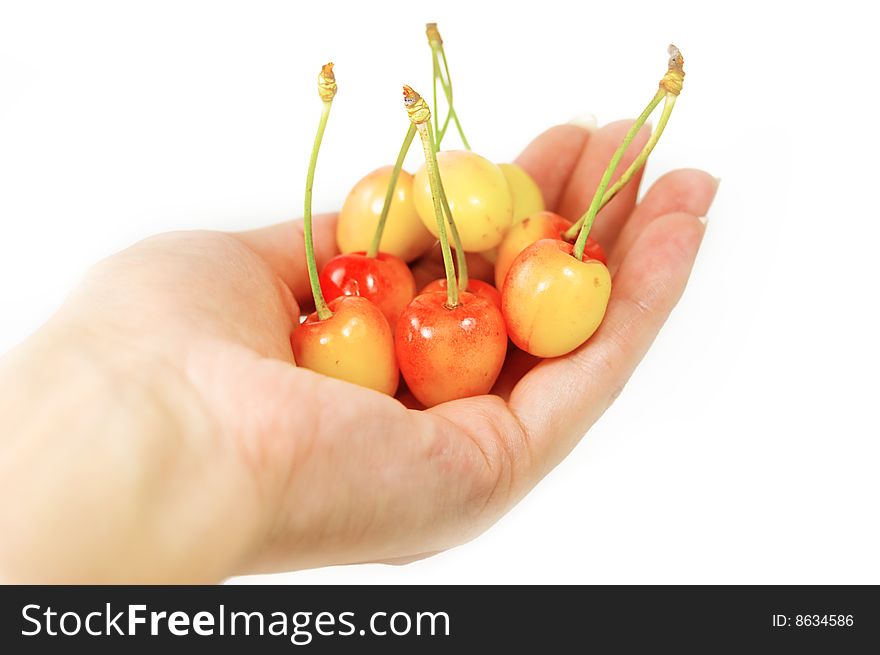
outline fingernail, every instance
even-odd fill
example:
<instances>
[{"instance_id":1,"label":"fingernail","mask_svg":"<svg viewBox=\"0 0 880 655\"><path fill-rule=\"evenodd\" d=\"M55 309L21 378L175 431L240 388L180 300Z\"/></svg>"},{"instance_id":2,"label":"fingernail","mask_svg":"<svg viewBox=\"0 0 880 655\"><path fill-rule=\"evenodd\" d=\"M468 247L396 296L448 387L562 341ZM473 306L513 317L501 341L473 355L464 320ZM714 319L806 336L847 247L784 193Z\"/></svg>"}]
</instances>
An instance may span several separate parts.
<instances>
[{"instance_id":1,"label":"fingernail","mask_svg":"<svg viewBox=\"0 0 880 655\"><path fill-rule=\"evenodd\" d=\"M704 216L706 215L698 217L698 219L704 226L707 225L708 220L708 216Z\"/></svg>"},{"instance_id":2,"label":"fingernail","mask_svg":"<svg viewBox=\"0 0 880 655\"><path fill-rule=\"evenodd\" d=\"M590 113L582 113L578 114L568 121L568 124L584 128L593 132L597 127L597 120L595 115Z\"/></svg>"}]
</instances>

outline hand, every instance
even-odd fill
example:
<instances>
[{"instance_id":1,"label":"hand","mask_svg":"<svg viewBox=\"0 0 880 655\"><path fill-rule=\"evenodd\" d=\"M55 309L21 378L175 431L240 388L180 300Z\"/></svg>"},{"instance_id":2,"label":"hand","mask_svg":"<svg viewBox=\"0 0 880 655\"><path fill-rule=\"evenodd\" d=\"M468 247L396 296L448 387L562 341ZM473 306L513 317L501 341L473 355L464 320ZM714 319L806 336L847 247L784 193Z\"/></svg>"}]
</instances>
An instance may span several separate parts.
<instances>
[{"instance_id":1,"label":"hand","mask_svg":"<svg viewBox=\"0 0 880 655\"><path fill-rule=\"evenodd\" d=\"M681 295L703 235L703 221L718 185L712 177L696 170L680 170L663 176L636 206L638 178L601 212L592 234L607 250L615 284L604 323L589 342L567 357L539 362L514 350L493 395L455 401L424 411L410 409L398 400L293 366L289 336L309 298L300 222L234 235L206 232L171 233L148 239L94 267L82 286L48 324L5 359L0 369L0 487L4 501L0 509L0 575L14 581L212 581L234 574L366 561L407 561L457 545L484 531L562 460L619 393ZM540 184L548 207L573 220L586 208L607 161L630 123L615 123L593 133L575 126L555 126L530 144L518 161ZM319 217L315 234L320 264L335 253L334 218ZM419 266L420 284L438 276L428 256Z\"/></svg>"}]
</instances>

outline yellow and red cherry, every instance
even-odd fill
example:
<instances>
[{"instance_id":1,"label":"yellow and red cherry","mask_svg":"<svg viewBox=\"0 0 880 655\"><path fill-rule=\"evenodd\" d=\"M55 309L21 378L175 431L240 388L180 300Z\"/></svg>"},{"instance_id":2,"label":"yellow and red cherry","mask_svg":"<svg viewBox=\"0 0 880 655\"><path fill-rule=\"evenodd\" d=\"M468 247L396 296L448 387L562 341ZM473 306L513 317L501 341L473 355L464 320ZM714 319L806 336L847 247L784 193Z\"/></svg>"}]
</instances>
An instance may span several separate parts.
<instances>
[{"instance_id":1,"label":"yellow and red cherry","mask_svg":"<svg viewBox=\"0 0 880 655\"><path fill-rule=\"evenodd\" d=\"M469 279L466 291L490 301L497 306L500 311L501 308L501 297L500 293L495 287L488 283L477 279ZM447 290L447 280L444 278L432 281L420 291L420 294L435 292L441 292L445 294Z\"/></svg>"},{"instance_id":2,"label":"yellow and red cherry","mask_svg":"<svg viewBox=\"0 0 880 655\"><path fill-rule=\"evenodd\" d=\"M446 226L455 234L455 225L459 220L454 209L448 219L442 207L443 192L430 121L431 113L424 99L409 86L404 86L404 105L411 123L418 130L425 157L425 174L429 187L428 191L442 254L447 283L446 292L430 292L417 295L399 317L395 334L395 345L401 372L415 398L427 407L456 399L489 393L501 370L507 350L507 336L503 316L497 306L490 300L459 289L459 281L467 288L467 262L464 256L458 258L460 269L457 280ZM505 187L502 173L495 167ZM503 189L509 203L509 192Z\"/></svg>"},{"instance_id":3,"label":"yellow and red cherry","mask_svg":"<svg viewBox=\"0 0 880 655\"><path fill-rule=\"evenodd\" d=\"M400 314L416 294L416 284L411 271L403 260L393 255L381 252L375 257L369 257L363 252L338 255L327 262L319 277L321 290L327 300L343 296L359 296L368 300L375 304L386 318L393 331Z\"/></svg>"},{"instance_id":4,"label":"yellow and red cherry","mask_svg":"<svg viewBox=\"0 0 880 655\"><path fill-rule=\"evenodd\" d=\"M320 320L316 311L294 330L290 340L297 365L325 375L363 386L393 396L398 386L399 378L391 329L385 317L378 307L368 300L357 296L342 296L329 301L328 306L333 313L331 317Z\"/></svg>"},{"instance_id":5,"label":"yellow and red cherry","mask_svg":"<svg viewBox=\"0 0 880 655\"><path fill-rule=\"evenodd\" d=\"M546 358L560 356L570 352L588 340L599 326L605 314L611 291L611 278L607 268L601 261L590 259L586 252L580 261L572 255L573 245L558 239L542 239L524 249L513 262L507 274L502 293L502 309L510 338L517 347L533 355Z\"/></svg>"},{"instance_id":6,"label":"yellow and red cherry","mask_svg":"<svg viewBox=\"0 0 880 655\"><path fill-rule=\"evenodd\" d=\"M564 239L563 234L573 224L569 221L556 213L546 211L542 211L533 214L511 227L498 249L495 261L495 280L497 289L503 289L504 281L509 268L518 255L527 247L541 239ZM592 259L606 263L606 256L600 245L588 236L584 252Z\"/></svg>"},{"instance_id":7,"label":"yellow and red cherry","mask_svg":"<svg viewBox=\"0 0 880 655\"><path fill-rule=\"evenodd\" d=\"M504 175L509 187L513 204L513 224L518 223L528 216L545 209L543 197L540 189L537 184L523 168L513 163L502 163L498 165Z\"/></svg>"},{"instance_id":8,"label":"yellow and red cherry","mask_svg":"<svg viewBox=\"0 0 880 655\"><path fill-rule=\"evenodd\" d=\"M436 154L443 186L456 226L460 234L463 249L468 252L481 252L497 246L513 222L513 202L509 187L503 172L496 164L470 151L444 151ZM439 237L429 178L426 167L422 165L413 178L413 196L416 209L426 228L435 236Z\"/></svg>"},{"instance_id":9,"label":"yellow and red cherry","mask_svg":"<svg viewBox=\"0 0 880 655\"><path fill-rule=\"evenodd\" d=\"M312 224L312 195L317 158L337 87L332 63L324 66L318 79L318 90L322 103L322 111L308 167L304 200L303 233L308 276L316 311L294 329L290 339L295 361L298 366L391 395L395 393L399 380L399 373L394 350L393 334L389 323L378 306L369 300L356 296L340 296L327 303L321 288L315 257Z\"/></svg>"},{"instance_id":10,"label":"yellow and red cherry","mask_svg":"<svg viewBox=\"0 0 880 655\"><path fill-rule=\"evenodd\" d=\"M447 293L429 292L418 295L402 313L395 334L396 353L401 372L410 390L418 401L428 407L452 400L489 393L501 370L507 350L507 335L501 311L489 300L468 292L460 292L458 305L453 308L447 307Z\"/></svg>"},{"instance_id":11,"label":"yellow and red cherry","mask_svg":"<svg viewBox=\"0 0 880 655\"><path fill-rule=\"evenodd\" d=\"M373 171L358 181L348 194L338 217L336 234L338 249L343 253L368 251L381 216L388 186L393 170L391 165ZM415 208L412 191L412 175L404 171L400 171L379 246L380 251L394 255L407 262L417 259L434 243L435 237L425 228Z\"/></svg>"}]
</instances>

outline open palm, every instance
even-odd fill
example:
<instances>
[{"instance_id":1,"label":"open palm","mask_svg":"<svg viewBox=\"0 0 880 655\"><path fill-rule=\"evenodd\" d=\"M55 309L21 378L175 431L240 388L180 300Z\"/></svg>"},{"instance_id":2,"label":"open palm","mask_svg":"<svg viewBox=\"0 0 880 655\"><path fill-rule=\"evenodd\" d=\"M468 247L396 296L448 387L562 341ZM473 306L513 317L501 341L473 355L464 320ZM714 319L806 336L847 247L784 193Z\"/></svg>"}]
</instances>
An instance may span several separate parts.
<instances>
[{"instance_id":1,"label":"open palm","mask_svg":"<svg viewBox=\"0 0 880 655\"><path fill-rule=\"evenodd\" d=\"M683 169L663 176L636 205L638 178L601 212L592 233L608 253L615 284L604 322L591 340L569 356L539 362L513 349L493 395L457 400L426 410L413 409L412 399L396 399L294 366L289 337L310 298L299 222L234 235L206 232L174 233L151 238L98 265L63 312L88 317L91 325L150 358L166 381L158 426L139 447L139 457L158 460L154 494L145 502L138 493L117 495L118 516L139 515L145 543L161 539L162 564L145 560L143 575L127 577L211 579L233 574L365 561L400 561L422 556L462 543L486 529L564 458L618 394L682 293L704 232L703 221L718 184L709 174ZM574 126L553 127L529 145L518 161L542 187L547 207L573 220L586 208L606 164L630 123L622 121L593 132ZM319 265L335 253L334 218L326 215L315 220ZM428 255L415 268L420 285L440 275L437 260ZM330 176L318 169L318 185ZM638 151L645 134L629 150Z\"/></svg>"}]
</instances>

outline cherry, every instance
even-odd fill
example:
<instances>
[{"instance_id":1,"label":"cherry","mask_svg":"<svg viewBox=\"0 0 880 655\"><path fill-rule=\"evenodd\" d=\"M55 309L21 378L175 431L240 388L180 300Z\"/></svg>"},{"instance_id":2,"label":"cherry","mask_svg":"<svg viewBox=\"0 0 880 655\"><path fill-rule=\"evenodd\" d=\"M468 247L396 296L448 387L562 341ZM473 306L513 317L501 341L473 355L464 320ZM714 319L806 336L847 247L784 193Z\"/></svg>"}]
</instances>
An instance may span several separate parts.
<instances>
[{"instance_id":1,"label":"cherry","mask_svg":"<svg viewBox=\"0 0 880 655\"><path fill-rule=\"evenodd\" d=\"M469 252L481 252L497 246L512 223L513 217L513 200L503 172L496 164L470 151L445 151L436 154L445 195L461 237L463 249ZM424 224L433 235L439 236L432 201L431 186L426 167L422 166L413 177L413 195L416 209Z\"/></svg>"},{"instance_id":2,"label":"cherry","mask_svg":"<svg viewBox=\"0 0 880 655\"><path fill-rule=\"evenodd\" d=\"M395 334L395 346L402 374L414 396L427 407L462 397L486 394L491 390L502 368L507 348L507 336L503 316L493 301L459 289L469 286L465 257L459 257L460 275L456 278L451 250L447 234L447 223L455 234L456 220L451 213L444 214L442 197L443 189L431 127L431 113L425 101L409 87L404 86L404 102L411 123L418 128L424 152L432 206L444 261L446 293L430 292L417 295L399 317Z\"/></svg>"},{"instance_id":3,"label":"cherry","mask_svg":"<svg viewBox=\"0 0 880 655\"><path fill-rule=\"evenodd\" d=\"M322 292L327 300L343 296L360 296L373 302L382 312L391 327L392 333L401 312L416 294L416 284L410 269L402 259L390 254L381 252L375 257L369 257L363 252L338 255L327 262L319 277Z\"/></svg>"},{"instance_id":4,"label":"cherry","mask_svg":"<svg viewBox=\"0 0 880 655\"><path fill-rule=\"evenodd\" d=\"M376 169L357 182L346 198L338 218L336 237L340 252L345 253L368 250L380 219L388 186L394 170L392 165ZM417 259L435 242L435 238L424 226L416 211L412 196L412 174L400 170L379 246L381 251L393 255L407 262Z\"/></svg>"},{"instance_id":5,"label":"cherry","mask_svg":"<svg viewBox=\"0 0 880 655\"><path fill-rule=\"evenodd\" d=\"M536 182L532 178L522 167L513 163L502 163L498 165L505 177L511 194L513 205L513 221L514 225L529 216L545 209L542 193Z\"/></svg>"},{"instance_id":6,"label":"cherry","mask_svg":"<svg viewBox=\"0 0 880 655\"><path fill-rule=\"evenodd\" d=\"M402 374L413 395L427 407L456 399L489 393L499 374L506 356L507 338L504 320L500 311L492 301L468 292L460 292L458 306L448 308L446 293L428 292L417 296L400 316L395 335L396 351Z\"/></svg>"},{"instance_id":7,"label":"cherry","mask_svg":"<svg viewBox=\"0 0 880 655\"><path fill-rule=\"evenodd\" d=\"M323 66L318 79L318 90L323 107L308 167L304 201L303 228L308 275L316 311L294 330L291 340L294 358L298 365L326 375L359 384L393 396L400 378L395 356L393 338L389 323L378 306L366 299L356 296L341 296L327 303L322 292L315 258L312 223L312 195L315 170L324 132L337 87L332 63Z\"/></svg>"},{"instance_id":8,"label":"cherry","mask_svg":"<svg viewBox=\"0 0 880 655\"><path fill-rule=\"evenodd\" d=\"M495 287L488 283L480 280L470 279L468 283L467 291L475 295L488 300L501 309L501 297L500 293ZM432 281L421 290L420 294L435 292L441 292L445 293L447 289L447 280L445 278Z\"/></svg>"},{"instance_id":9,"label":"cherry","mask_svg":"<svg viewBox=\"0 0 880 655\"><path fill-rule=\"evenodd\" d=\"M498 249L495 262L495 281L498 289L502 289L507 272L514 260L525 248L543 238L561 239L563 234L572 225L570 221L555 213L547 211L542 211L533 214L511 227ZM589 236L584 250L590 258L606 263L606 256L600 245Z\"/></svg>"},{"instance_id":10,"label":"cherry","mask_svg":"<svg viewBox=\"0 0 880 655\"><path fill-rule=\"evenodd\" d=\"M611 290L611 277L605 265L586 254L579 260L572 256L574 245L558 239L541 239L524 249L516 258L508 271L502 292L502 309L509 335L514 344L528 353L541 357L557 357L572 351L592 336L604 316Z\"/></svg>"},{"instance_id":11,"label":"cherry","mask_svg":"<svg viewBox=\"0 0 880 655\"><path fill-rule=\"evenodd\" d=\"M311 313L294 331L291 340L295 360L297 365L325 375L350 382L391 395L395 394L399 380L399 374L394 353L393 335L387 320L379 308L367 299L356 296L340 296L330 301L328 307L334 313L328 318L320 320L318 312Z\"/></svg>"},{"instance_id":12,"label":"cherry","mask_svg":"<svg viewBox=\"0 0 880 655\"><path fill-rule=\"evenodd\" d=\"M601 207L637 168L642 165L656 143L656 138L652 137L618 183L609 189L610 181L626 149L655 108L665 99L663 111L658 128L660 133L668 120L683 83L683 58L677 48L669 46L668 69L652 99L631 127L623 141L613 154L585 214L563 235L569 239L577 232L575 244L556 238L542 239L525 248L514 260L506 274L502 291L502 309L511 340L520 348L536 356L551 357L563 355L573 350L590 338L604 317L611 291L611 277L603 262L592 259L586 249L589 232Z\"/></svg>"},{"instance_id":13,"label":"cherry","mask_svg":"<svg viewBox=\"0 0 880 655\"><path fill-rule=\"evenodd\" d=\"M432 147L442 168L451 160L452 172L436 176L442 207L447 217L459 260L463 255L461 251L485 253L487 260L492 261L492 251L513 219L514 201L513 193L517 192L523 203L521 211L528 213L534 202L534 192L537 191L540 206L533 209L543 209L543 203L536 185L522 169L514 164L495 165L472 152L454 105L452 83L442 38L436 23L427 23L426 36L432 52L433 82L433 116ZM413 180L417 211L432 234L439 237L433 213L431 181L425 165ZM454 123L466 152L438 153L448 128ZM437 90L439 82L445 99L447 114L441 125ZM451 186L447 194L442 178L448 178ZM506 186L507 194L503 191L502 186ZM506 184L500 185L503 177Z\"/></svg>"},{"instance_id":14,"label":"cherry","mask_svg":"<svg viewBox=\"0 0 880 655\"><path fill-rule=\"evenodd\" d=\"M537 184L519 165L511 163L502 163L498 165L505 177L510 191L513 204L513 225L516 225L530 215L544 210L543 196ZM495 265L498 255L498 246L479 253L489 262Z\"/></svg>"}]
</instances>

